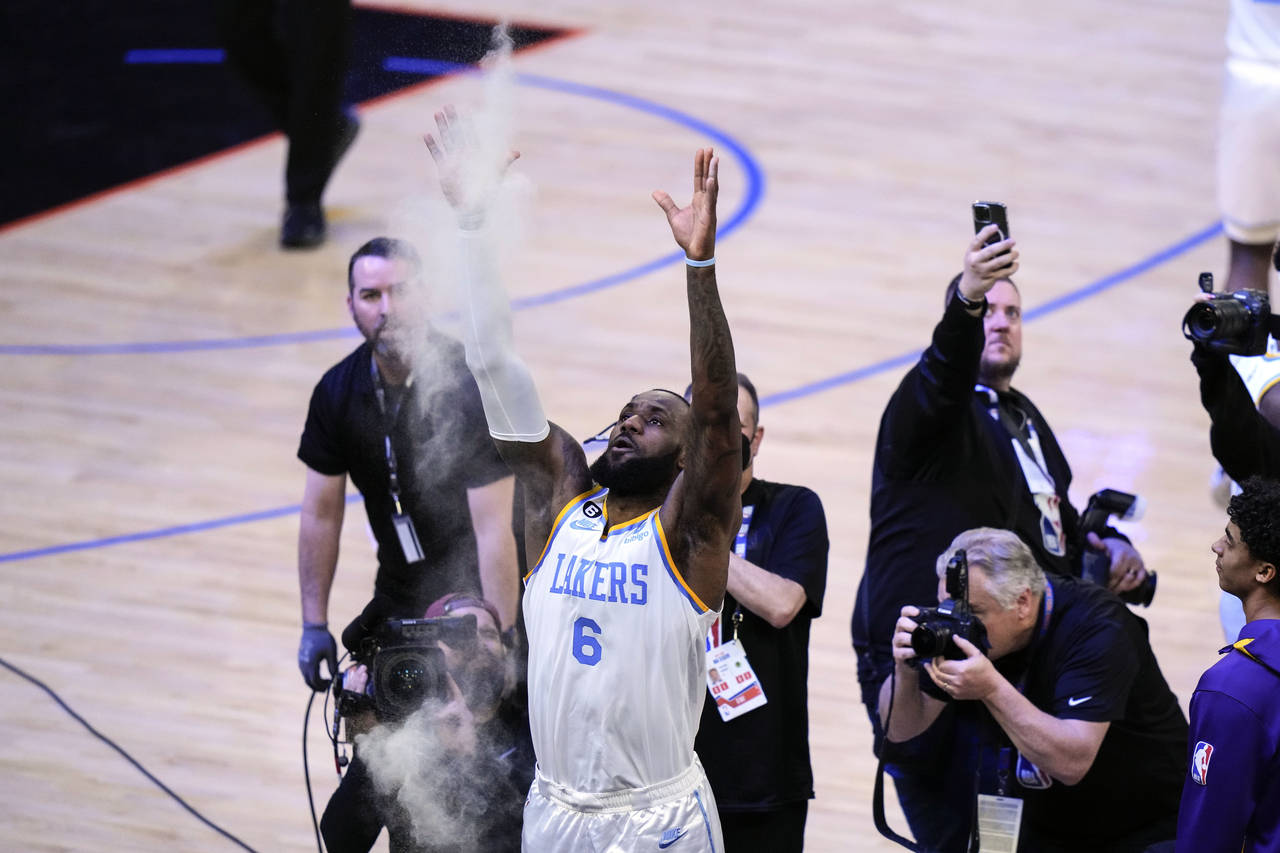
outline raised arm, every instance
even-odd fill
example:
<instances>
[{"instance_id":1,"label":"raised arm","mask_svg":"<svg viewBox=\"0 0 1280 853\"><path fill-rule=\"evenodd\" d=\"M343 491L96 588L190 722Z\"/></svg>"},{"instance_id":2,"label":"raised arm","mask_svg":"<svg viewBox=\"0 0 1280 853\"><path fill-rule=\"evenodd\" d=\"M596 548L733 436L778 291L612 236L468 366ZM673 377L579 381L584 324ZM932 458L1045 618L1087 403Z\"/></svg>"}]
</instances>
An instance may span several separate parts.
<instances>
[{"instance_id":1,"label":"raised arm","mask_svg":"<svg viewBox=\"0 0 1280 853\"><path fill-rule=\"evenodd\" d=\"M984 344L984 313L986 293L1000 280L1012 276L1018 268L1018 254L1014 240L1010 239L988 246L984 241L996 233L996 225L989 225L973 237L967 246L957 290L959 298L953 296L945 307L943 317L934 329L930 345L902 381L885 412L882 433L893 438L884 445L885 458L879 460L891 476L913 476L922 462L938 449L938 435L960 422L959 415L969 406Z\"/></svg>"},{"instance_id":2,"label":"raised arm","mask_svg":"<svg viewBox=\"0 0 1280 853\"><path fill-rule=\"evenodd\" d=\"M741 515L740 484L742 469L742 441L737 406L737 372L731 336L718 293L714 263L718 162L709 147L695 154L693 199L687 207L680 209L666 192L658 191L652 195L666 215L677 244L685 251L691 351L692 395L690 422L684 445L684 468L659 513L676 560L691 588L707 606L717 610L723 601L728 567L728 556Z\"/></svg>"},{"instance_id":3,"label":"raised arm","mask_svg":"<svg viewBox=\"0 0 1280 853\"><path fill-rule=\"evenodd\" d=\"M423 139L437 166L443 194L458 216L460 257L458 289L466 361L479 389L491 436L524 492L526 509L526 541L530 554L537 554L549 534L554 516L569 499L591 487L591 480L582 446L562 429L548 422L529 370L515 350L510 305L498 275L493 235L486 226L486 216L506 168L520 155L516 152L490 160L451 106L435 115L439 135L426 135Z\"/></svg>"}]
</instances>

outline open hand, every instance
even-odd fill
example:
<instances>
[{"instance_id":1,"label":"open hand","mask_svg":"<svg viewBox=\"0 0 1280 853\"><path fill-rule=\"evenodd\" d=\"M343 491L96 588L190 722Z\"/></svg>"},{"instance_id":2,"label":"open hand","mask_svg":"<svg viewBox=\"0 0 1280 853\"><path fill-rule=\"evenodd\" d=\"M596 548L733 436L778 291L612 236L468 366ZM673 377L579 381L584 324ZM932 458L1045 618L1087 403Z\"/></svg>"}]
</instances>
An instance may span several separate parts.
<instances>
[{"instance_id":1,"label":"open hand","mask_svg":"<svg viewBox=\"0 0 1280 853\"><path fill-rule=\"evenodd\" d=\"M423 139L437 167L443 195L459 216L464 219L482 217L510 165L520 157L520 152L512 150L499 157L491 158L487 155L470 122L460 117L455 107L449 105L434 114L438 135L426 134Z\"/></svg>"},{"instance_id":2,"label":"open hand","mask_svg":"<svg viewBox=\"0 0 1280 853\"><path fill-rule=\"evenodd\" d=\"M714 258L716 223L716 205L718 193L718 157L713 156L713 148L703 148L696 151L694 165L693 198L687 207L679 208L667 192L656 190L651 195L665 213L675 239L688 258L701 261Z\"/></svg>"}]
</instances>

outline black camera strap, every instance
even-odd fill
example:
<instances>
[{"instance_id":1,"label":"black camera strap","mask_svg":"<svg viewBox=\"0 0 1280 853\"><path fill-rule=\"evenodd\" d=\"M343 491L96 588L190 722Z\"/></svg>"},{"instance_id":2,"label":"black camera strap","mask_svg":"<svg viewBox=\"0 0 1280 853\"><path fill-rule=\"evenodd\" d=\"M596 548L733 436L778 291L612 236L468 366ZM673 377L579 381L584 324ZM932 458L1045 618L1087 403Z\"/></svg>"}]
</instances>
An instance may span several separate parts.
<instances>
[{"instance_id":1,"label":"black camera strap","mask_svg":"<svg viewBox=\"0 0 1280 853\"><path fill-rule=\"evenodd\" d=\"M920 853L921 847L914 841L897 834L888 824L884 810L884 776L886 757L890 744L887 733L891 722L896 689L896 663L890 675L890 690L889 703L881 737L880 753L873 790L873 823L882 836L915 853Z\"/></svg>"}]
</instances>

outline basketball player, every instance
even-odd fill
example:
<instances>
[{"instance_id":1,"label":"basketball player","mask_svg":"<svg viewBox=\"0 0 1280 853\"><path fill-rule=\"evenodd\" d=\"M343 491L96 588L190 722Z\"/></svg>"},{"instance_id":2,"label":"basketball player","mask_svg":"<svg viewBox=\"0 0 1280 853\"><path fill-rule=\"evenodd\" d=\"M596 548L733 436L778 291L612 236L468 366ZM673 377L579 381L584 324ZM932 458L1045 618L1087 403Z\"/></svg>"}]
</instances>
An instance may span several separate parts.
<instances>
[{"instance_id":1,"label":"basketball player","mask_svg":"<svg viewBox=\"0 0 1280 853\"><path fill-rule=\"evenodd\" d=\"M702 642L723 601L728 557L739 522L742 444L737 408L737 375L730 333L718 296L714 263L718 159L706 148L695 154L693 202L682 209L664 192L653 193L686 257L693 393L691 405L675 392L652 390L635 395L622 408L601 458L589 467L579 442L546 419L527 368L512 348L510 309L495 274L481 223L483 202L461 179L466 151L454 112L436 114L439 137L425 140L441 172L442 187L463 225L462 308L468 362L480 388L491 434L525 492L527 553L540 555L527 576L523 602L528 631L530 720L538 766L525 808L525 851L660 850L679 843L678 851L720 851L722 838L710 787L692 748L706 683Z\"/></svg>"}]
</instances>

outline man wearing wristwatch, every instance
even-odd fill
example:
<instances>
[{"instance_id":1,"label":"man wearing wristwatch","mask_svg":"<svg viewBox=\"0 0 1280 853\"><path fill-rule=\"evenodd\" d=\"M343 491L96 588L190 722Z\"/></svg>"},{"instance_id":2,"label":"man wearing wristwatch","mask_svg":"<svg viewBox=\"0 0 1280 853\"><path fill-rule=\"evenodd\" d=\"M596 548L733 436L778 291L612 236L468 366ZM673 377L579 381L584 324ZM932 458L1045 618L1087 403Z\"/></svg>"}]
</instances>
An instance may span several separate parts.
<instances>
[{"instance_id":1,"label":"man wearing wristwatch","mask_svg":"<svg viewBox=\"0 0 1280 853\"><path fill-rule=\"evenodd\" d=\"M1016 532L1048 573L1079 576L1084 549L1105 551L1110 563L1112 591L1123 592L1138 586L1147 577L1140 556L1118 532L1080 536L1079 515L1068 499L1071 470L1045 418L1026 396L1010 386L1022 353L1020 292L1010 277L1018 270L1018 253L1011 237L987 244L999 231L993 223L976 234L967 245L962 272L948 286L944 313L918 363L904 377L882 416L874 459L868 556L852 619L853 642L858 654L859 678L879 749L883 739L875 714L877 695L892 669L891 640L901 607L930 605L937 599L933 560L959 532L976 527L1004 528ZM966 849L967 804L947 800L957 780L949 777L952 729L944 723L914 740L892 745L886 765L916 839L928 850Z\"/></svg>"}]
</instances>

